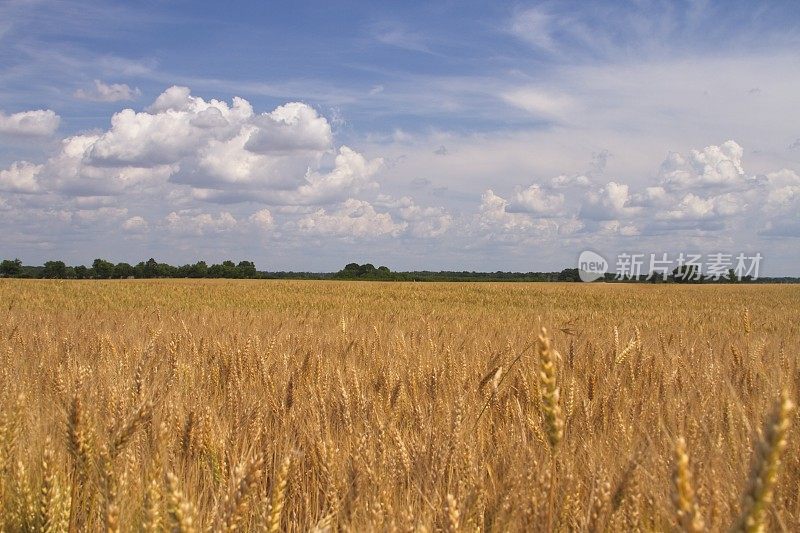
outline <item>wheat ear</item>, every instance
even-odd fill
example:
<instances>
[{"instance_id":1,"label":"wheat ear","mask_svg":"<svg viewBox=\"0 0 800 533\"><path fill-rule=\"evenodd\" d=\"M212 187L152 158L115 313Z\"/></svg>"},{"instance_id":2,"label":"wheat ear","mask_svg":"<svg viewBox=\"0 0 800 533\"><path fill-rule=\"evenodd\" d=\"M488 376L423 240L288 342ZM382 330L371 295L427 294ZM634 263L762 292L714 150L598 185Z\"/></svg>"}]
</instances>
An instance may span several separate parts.
<instances>
[{"instance_id":1,"label":"wheat ear","mask_svg":"<svg viewBox=\"0 0 800 533\"><path fill-rule=\"evenodd\" d=\"M692 475L689 465L689 456L686 447L685 438L679 437L675 446L675 466L673 478L674 484L674 501L677 508L678 523L683 531L694 533L704 531L705 526L695 496Z\"/></svg>"},{"instance_id":2,"label":"wheat ear","mask_svg":"<svg viewBox=\"0 0 800 533\"><path fill-rule=\"evenodd\" d=\"M555 360L559 357L557 353L552 347L545 328L542 328L536 343L536 351L539 363L539 375L540 391L548 440L551 447L555 449L563 438L564 424L563 415L559 403L560 392L557 383Z\"/></svg>"},{"instance_id":3,"label":"wheat ear","mask_svg":"<svg viewBox=\"0 0 800 533\"><path fill-rule=\"evenodd\" d=\"M741 517L738 529L750 533L761 533L767 531L767 511L772 500L773 491L781 463L781 455L787 445L787 434L790 426L792 413L795 407L785 390L775 410L766 424L764 435L757 449L752 473L750 479L750 486L744 497L743 513Z\"/></svg>"},{"instance_id":4,"label":"wheat ear","mask_svg":"<svg viewBox=\"0 0 800 533\"><path fill-rule=\"evenodd\" d=\"M291 459L288 455L282 463L275 482L273 488L267 527L268 533L276 533L280 532L281 516L285 502L289 471L291 463Z\"/></svg>"},{"instance_id":5,"label":"wheat ear","mask_svg":"<svg viewBox=\"0 0 800 533\"><path fill-rule=\"evenodd\" d=\"M183 492L179 489L177 476L170 471L166 476L168 495L168 512L171 522L171 530L175 533L194 533L196 530L194 526L194 510L192 505L185 498Z\"/></svg>"}]
</instances>

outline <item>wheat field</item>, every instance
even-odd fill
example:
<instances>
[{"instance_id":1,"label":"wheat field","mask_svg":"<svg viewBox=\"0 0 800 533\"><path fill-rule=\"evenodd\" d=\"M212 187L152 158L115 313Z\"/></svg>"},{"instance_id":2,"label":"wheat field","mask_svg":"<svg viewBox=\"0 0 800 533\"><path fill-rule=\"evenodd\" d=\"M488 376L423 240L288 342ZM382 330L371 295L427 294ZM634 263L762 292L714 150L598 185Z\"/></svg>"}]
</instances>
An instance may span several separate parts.
<instances>
[{"instance_id":1,"label":"wheat field","mask_svg":"<svg viewBox=\"0 0 800 533\"><path fill-rule=\"evenodd\" d=\"M800 286L730 286L305 282L293 281L0 281L0 531L670 531L796 531L800 522L800 451L796 409L800 379Z\"/></svg>"}]
</instances>

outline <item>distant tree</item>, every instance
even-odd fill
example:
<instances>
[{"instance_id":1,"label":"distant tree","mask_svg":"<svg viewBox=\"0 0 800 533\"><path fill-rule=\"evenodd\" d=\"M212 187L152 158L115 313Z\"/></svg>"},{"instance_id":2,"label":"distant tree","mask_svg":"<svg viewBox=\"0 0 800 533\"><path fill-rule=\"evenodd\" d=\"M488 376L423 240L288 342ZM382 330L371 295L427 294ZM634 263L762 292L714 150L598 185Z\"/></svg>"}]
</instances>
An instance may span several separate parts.
<instances>
[{"instance_id":1,"label":"distant tree","mask_svg":"<svg viewBox=\"0 0 800 533\"><path fill-rule=\"evenodd\" d=\"M112 277L118 279L126 279L130 277L135 277L135 268L131 265L127 263L121 262L113 267Z\"/></svg>"},{"instance_id":2,"label":"distant tree","mask_svg":"<svg viewBox=\"0 0 800 533\"><path fill-rule=\"evenodd\" d=\"M78 266L74 267L75 279L88 279L90 276L90 269L83 265Z\"/></svg>"},{"instance_id":3,"label":"distant tree","mask_svg":"<svg viewBox=\"0 0 800 533\"><path fill-rule=\"evenodd\" d=\"M155 277L162 278L170 278L177 277L178 273L178 269L175 267L166 263L157 263L155 270Z\"/></svg>"},{"instance_id":4,"label":"distant tree","mask_svg":"<svg viewBox=\"0 0 800 533\"><path fill-rule=\"evenodd\" d=\"M205 261L199 261L192 266L190 272L190 277L197 278L205 278L208 274L208 267Z\"/></svg>"},{"instance_id":5,"label":"distant tree","mask_svg":"<svg viewBox=\"0 0 800 533\"><path fill-rule=\"evenodd\" d=\"M576 282L581 280L580 279L579 273L577 268L568 268L570 269L565 269L561 271L558 275L558 281Z\"/></svg>"},{"instance_id":6,"label":"distant tree","mask_svg":"<svg viewBox=\"0 0 800 533\"><path fill-rule=\"evenodd\" d=\"M358 271L363 274L370 273L374 272L376 269L374 265L370 263L362 264Z\"/></svg>"},{"instance_id":7,"label":"distant tree","mask_svg":"<svg viewBox=\"0 0 800 533\"><path fill-rule=\"evenodd\" d=\"M17 276L21 273L22 265L21 260L17 259L12 260L3 260L0 264L0 276L4 276L11 277Z\"/></svg>"},{"instance_id":8,"label":"distant tree","mask_svg":"<svg viewBox=\"0 0 800 533\"><path fill-rule=\"evenodd\" d=\"M63 279L66 274L66 264L62 261L48 261L44 263L44 267L41 273L41 278L54 279Z\"/></svg>"},{"instance_id":9,"label":"distant tree","mask_svg":"<svg viewBox=\"0 0 800 533\"><path fill-rule=\"evenodd\" d=\"M236 267L240 278L244 278L251 279L257 277L257 271L254 263L250 261L240 261Z\"/></svg>"},{"instance_id":10,"label":"distant tree","mask_svg":"<svg viewBox=\"0 0 800 533\"><path fill-rule=\"evenodd\" d=\"M115 268L114 264L106 260L98 258L93 261L92 268L93 273L94 277L101 279L108 279L112 277Z\"/></svg>"},{"instance_id":11,"label":"distant tree","mask_svg":"<svg viewBox=\"0 0 800 533\"><path fill-rule=\"evenodd\" d=\"M150 258L150 259L143 263L138 264L136 269L141 271L141 274L136 277L149 278L153 278L157 277L158 271L158 262L154 258ZM141 265L141 269L139 269L139 265Z\"/></svg>"},{"instance_id":12,"label":"distant tree","mask_svg":"<svg viewBox=\"0 0 800 533\"><path fill-rule=\"evenodd\" d=\"M215 264L208 268L208 277L215 278L236 278L240 277L239 273L234 262L229 260L227 260L222 262L222 264Z\"/></svg>"}]
</instances>

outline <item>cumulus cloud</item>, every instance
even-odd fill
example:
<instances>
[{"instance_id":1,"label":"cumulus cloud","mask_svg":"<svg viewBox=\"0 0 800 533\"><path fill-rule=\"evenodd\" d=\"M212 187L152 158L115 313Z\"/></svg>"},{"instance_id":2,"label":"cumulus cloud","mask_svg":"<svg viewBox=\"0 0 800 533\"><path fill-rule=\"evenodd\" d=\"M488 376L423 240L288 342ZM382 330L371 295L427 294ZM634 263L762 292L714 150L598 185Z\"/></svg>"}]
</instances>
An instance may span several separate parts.
<instances>
[{"instance_id":1,"label":"cumulus cloud","mask_svg":"<svg viewBox=\"0 0 800 533\"><path fill-rule=\"evenodd\" d=\"M293 152L304 152L317 153L329 149L332 143L332 134L330 124L313 109L305 104L294 102L279 107L270 113L256 117L253 122L259 127L250 136L245 147L249 150L256 153Z\"/></svg>"},{"instance_id":2,"label":"cumulus cloud","mask_svg":"<svg viewBox=\"0 0 800 533\"><path fill-rule=\"evenodd\" d=\"M267 230L271 229L274 225L274 221L273 217L271 213L268 209L262 209L252 214L248 219L250 223L254 225L258 228L262 230Z\"/></svg>"},{"instance_id":3,"label":"cumulus cloud","mask_svg":"<svg viewBox=\"0 0 800 533\"><path fill-rule=\"evenodd\" d=\"M50 136L57 130L60 123L60 116L51 110L34 110L20 112L8 115L0 110L0 134L7 134L17 136L28 136L32 137L41 136Z\"/></svg>"},{"instance_id":4,"label":"cumulus cloud","mask_svg":"<svg viewBox=\"0 0 800 533\"><path fill-rule=\"evenodd\" d=\"M236 96L231 103L193 96L188 88L174 86L165 91L143 111L125 109L113 115L109 129L104 132L75 135L62 141L60 151L35 168L24 162L17 162L4 172L3 182L21 184L29 191L38 190L81 195L118 194L136 185L170 182L191 187L195 198L207 201L238 202L253 199L261 202L311 204L340 201L374 185L371 179L383 164L380 159L369 160L346 145L335 150L330 123L312 107L300 102L287 103L270 112L257 114L249 102ZM333 168L325 168L325 157L333 157Z\"/></svg>"},{"instance_id":5,"label":"cumulus cloud","mask_svg":"<svg viewBox=\"0 0 800 533\"><path fill-rule=\"evenodd\" d=\"M455 181L421 165L409 170L401 153L382 153L393 165L337 142L330 121L312 106L293 101L262 113L241 97L226 101L196 97L187 87L169 87L143 110L125 109L113 114L106 130L77 133L52 144L52 151L40 161L18 160L0 170L0 189L5 220L42 222L56 236L70 226L136 235L147 232L148 240L179 241L187 246L224 239L240 244L255 236L281 237L291 244L305 240L362 242L389 246L391 239L452 241L465 248L557 242L563 246L649 238L726 235L730 240L739 235L794 236L800 216L800 176L788 169L757 175L746 172L744 148L733 140L682 153L668 153L661 166L655 161L648 175L605 176L608 151L596 152L590 169L574 166L516 186L499 180L491 189ZM458 144L443 158L430 149L452 138L442 135L424 145L424 162L468 163L488 177L495 170L491 159L480 159L487 150L466 150ZM431 205L407 195L411 187L422 197L444 205ZM208 203L226 204L223 210L210 209ZM509 166L505 175L520 170Z\"/></svg>"},{"instance_id":6,"label":"cumulus cloud","mask_svg":"<svg viewBox=\"0 0 800 533\"><path fill-rule=\"evenodd\" d=\"M564 206L565 199L563 194L549 192L536 183L524 189L518 189L515 193L512 200L507 207L507 211L512 213L517 212L529 213L541 216L551 216L560 214Z\"/></svg>"},{"instance_id":7,"label":"cumulus cloud","mask_svg":"<svg viewBox=\"0 0 800 533\"><path fill-rule=\"evenodd\" d=\"M0 170L0 190L22 193L34 193L39 191L39 184L35 178L42 166L33 164L26 161L20 161L12 164L8 169Z\"/></svg>"},{"instance_id":8,"label":"cumulus cloud","mask_svg":"<svg viewBox=\"0 0 800 533\"><path fill-rule=\"evenodd\" d=\"M611 181L598 191L589 193L581 211L582 217L594 220L613 220L627 217L639 214L642 208L632 206L628 185Z\"/></svg>"},{"instance_id":9,"label":"cumulus cloud","mask_svg":"<svg viewBox=\"0 0 800 533\"><path fill-rule=\"evenodd\" d=\"M535 233L549 231L547 220L556 225L560 236L623 236L681 234L687 232L701 232L709 235L733 232L779 236L792 235L800 214L800 176L794 171L786 169L758 176L746 173L743 163L744 149L733 140L683 154L669 152L654 178L654 184L638 188L619 179L611 180L602 185L593 185L591 179L582 175L571 177L561 175L550 180L546 186L534 184L525 188L518 187L507 200L488 189L483 195L477 217L482 228L493 231L501 230L510 235L517 234L520 239Z\"/></svg>"},{"instance_id":10,"label":"cumulus cloud","mask_svg":"<svg viewBox=\"0 0 800 533\"><path fill-rule=\"evenodd\" d=\"M113 102L134 100L141 95L141 91L137 88L132 88L126 84L108 84L96 79L93 83L92 87L88 89L81 88L75 91L74 96L79 99L98 102Z\"/></svg>"},{"instance_id":11,"label":"cumulus cloud","mask_svg":"<svg viewBox=\"0 0 800 533\"><path fill-rule=\"evenodd\" d=\"M582 187L587 187L591 185L591 181L589 177L585 175L579 175L571 176L562 174L551 179L550 182L550 186L554 188L564 188L573 186Z\"/></svg>"},{"instance_id":12,"label":"cumulus cloud","mask_svg":"<svg viewBox=\"0 0 800 533\"><path fill-rule=\"evenodd\" d=\"M182 235L193 235L200 236L226 232L235 228L238 222L232 214L226 211L219 213L216 217L208 213L196 213L192 211L184 210L178 212L172 211L164 220L167 229L171 232Z\"/></svg>"},{"instance_id":13,"label":"cumulus cloud","mask_svg":"<svg viewBox=\"0 0 800 533\"><path fill-rule=\"evenodd\" d=\"M334 236L348 238L372 238L384 236L399 236L408 226L408 222L395 222L389 213L379 213L369 202L350 198L335 209L330 211L320 209L302 218L298 224L299 231L310 234Z\"/></svg>"},{"instance_id":14,"label":"cumulus cloud","mask_svg":"<svg viewBox=\"0 0 800 533\"><path fill-rule=\"evenodd\" d=\"M412 197L406 196L396 199L386 195L380 195L374 204L386 209L394 218L407 223L406 233L416 238L436 238L446 233L451 227L453 220L451 215L444 207L424 207L417 204Z\"/></svg>"},{"instance_id":15,"label":"cumulus cloud","mask_svg":"<svg viewBox=\"0 0 800 533\"><path fill-rule=\"evenodd\" d=\"M677 205L662 213L658 213L657 217L669 220L691 220L695 221L715 218L732 216L739 213L743 210L742 199L732 194L727 194L710 197L701 197L689 192L681 199Z\"/></svg>"},{"instance_id":16,"label":"cumulus cloud","mask_svg":"<svg viewBox=\"0 0 800 533\"><path fill-rule=\"evenodd\" d=\"M501 229L507 231L526 231L533 227L534 223L531 217L522 213L508 212L509 201L495 194L493 190L489 189L482 194L478 218L480 227L484 230Z\"/></svg>"},{"instance_id":17,"label":"cumulus cloud","mask_svg":"<svg viewBox=\"0 0 800 533\"><path fill-rule=\"evenodd\" d=\"M123 230L133 233L145 231L148 229L148 223L143 217L139 216L134 216L124 221L122 225Z\"/></svg>"},{"instance_id":18,"label":"cumulus cloud","mask_svg":"<svg viewBox=\"0 0 800 533\"><path fill-rule=\"evenodd\" d=\"M694 149L686 156L676 153L670 153L660 168L660 176L662 184L665 188L673 190L684 190L713 187L730 187L741 184L745 177L742 165L743 148L736 141L729 140L718 146L709 146L700 151Z\"/></svg>"}]
</instances>

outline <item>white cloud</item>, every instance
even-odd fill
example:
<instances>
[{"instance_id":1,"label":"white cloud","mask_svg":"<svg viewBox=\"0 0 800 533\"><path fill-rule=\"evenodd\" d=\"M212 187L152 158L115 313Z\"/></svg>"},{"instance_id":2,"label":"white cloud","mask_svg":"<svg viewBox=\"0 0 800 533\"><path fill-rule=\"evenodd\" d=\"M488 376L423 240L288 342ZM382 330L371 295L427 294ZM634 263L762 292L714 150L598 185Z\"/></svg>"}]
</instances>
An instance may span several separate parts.
<instances>
[{"instance_id":1,"label":"white cloud","mask_svg":"<svg viewBox=\"0 0 800 533\"><path fill-rule=\"evenodd\" d=\"M638 187L617 178L598 188L589 188L592 180L582 175L572 178L562 175L548 181L548 186L534 184L525 188L517 187L508 199L488 190L483 193L477 218L483 231L502 231L507 239L516 234L520 239L535 235L549 235L554 224L558 235L572 238L589 239L593 236L624 237L673 234L740 235L757 232L785 235L788 230L780 229L794 227L793 219L800 217L800 175L788 169L757 176L746 173L742 162L743 148L733 140L683 154L669 153L657 174L653 177L654 185Z\"/></svg>"},{"instance_id":2,"label":"white cloud","mask_svg":"<svg viewBox=\"0 0 800 533\"><path fill-rule=\"evenodd\" d=\"M687 157L677 153L670 153L662 165L660 173L662 184L666 189L679 190L695 189L705 187L729 187L742 183L744 176L744 171L742 165L742 158L744 151L741 146L734 141L730 140L718 146L709 146L700 151L692 150Z\"/></svg>"},{"instance_id":3,"label":"white cloud","mask_svg":"<svg viewBox=\"0 0 800 533\"><path fill-rule=\"evenodd\" d=\"M256 117L253 122L259 127L250 136L246 146L248 150L256 153L305 152L316 153L328 150L332 144L332 133L330 125L326 119L318 114L316 110L305 104L297 102L293 102L280 106L270 113Z\"/></svg>"},{"instance_id":4,"label":"white cloud","mask_svg":"<svg viewBox=\"0 0 800 533\"><path fill-rule=\"evenodd\" d=\"M715 218L732 216L742 211L743 207L740 203L742 199L732 194L728 194L710 197L701 197L689 192L680 201L677 205L662 214L656 215L669 220L689 220L696 221Z\"/></svg>"},{"instance_id":5,"label":"white cloud","mask_svg":"<svg viewBox=\"0 0 800 533\"><path fill-rule=\"evenodd\" d=\"M139 216L136 216L129 218L123 222L122 227L126 232L130 232L132 233L146 231L149 226L147 222L143 217Z\"/></svg>"},{"instance_id":6,"label":"white cloud","mask_svg":"<svg viewBox=\"0 0 800 533\"><path fill-rule=\"evenodd\" d=\"M561 214L565 203L565 198L563 194L559 193L552 193L547 191L537 184L534 184L524 189L518 189L515 193L510 203L507 208L507 212L523 212L541 216L549 216Z\"/></svg>"},{"instance_id":7,"label":"white cloud","mask_svg":"<svg viewBox=\"0 0 800 533\"><path fill-rule=\"evenodd\" d=\"M383 165L383 159L367 160L364 156L343 145L335 159L335 167L328 173L312 172L306 178L307 183L300 186L297 192L295 201L286 203L320 203L336 199L343 193L356 193L366 188L372 188L376 185L370 180Z\"/></svg>"},{"instance_id":8,"label":"white cloud","mask_svg":"<svg viewBox=\"0 0 800 533\"><path fill-rule=\"evenodd\" d=\"M408 224L407 233L414 237L421 238L436 238L441 236L449 230L453 221L452 217L444 207L421 207L411 197L405 196L396 200L386 195L380 195L375 204L387 209L396 218Z\"/></svg>"},{"instance_id":9,"label":"white cloud","mask_svg":"<svg viewBox=\"0 0 800 533\"><path fill-rule=\"evenodd\" d=\"M53 192L72 195L118 194L136 185L165 185L167 180L190 187L195 198L207 201L236 202L251 200L281 204L319 204L343 200L375 185L371 179L383 164L380 159L370 160L344 145L334 152L332 131L329 122L309 105L296 102L285 104L268 113L256 114L249 102L236 96L231 103L192 96L188 88L174 86L163 92L146 111L123 110L113 115L110 128L105 132L76 135L63 140L60 151L36 168L25 162L17 162L4 172L2 181L18 190ZM333 157L333 167L327 170L324 163Z\"/></svg>"},{"instance_id":10,"label":"white cloud","mask_svg":"<svg viewBox=\"0 0 800 533\"><path fill-rule=\"evenodd\" d=\"M0 110L0 134L6 134L22 136L50 136L57 130L60 123L60 116L51 110L33 110L20 112L8 115Z\"/></svg>"},{"instance_id":11,"label":"white cloud","mask_svg":"<svg viewBox=\"0 0 800 533\"><path fill-rule=\"evenodd\" d=\"M555 177L550 180L550 186L554 188L562 188L574 186L579 187L587 187L591 185L591 181L589 177L585 175L568 175L562 174Z\"/></svg>"},{"instance_id":12,"label":"white cloud","mask_svg":"<svg viewBox=\"0 0 800 533\"><path fill-rule=\"evenodd\" d=\"M631 205L631 197L629 191L629 186L626 184L610 181L598 191L589 193L582 207L581 211L582 217L594 220L611 220L633 216L641 213L641 208L637 207Z\"/></svg>"},{"instance_id":13,"label":"white cloud","mask_svg":"<svg viewBox=\"0 0 800 533\"><path fill-rule=\"evenodd\" d=\"M534 115L538 115L544 117L561 117L574 108L575 104L571 98L565 94L561 94L544 91L537 88L524 87L501 94L503 100L512 105L528 112Z\"/></svg>"},{"instance_id":14,"label":"white cloud","mask_svg":"<svg viewBox=\"0 0 800 533\"><path fill-rule=\"evenodd\" d=\"M75 91L74 96L79 99L100 102L111 102L135 100L141 95L141 91L137 88L132 88L126 84L108 84L96 79L93 83L93 87L89 89L79 89Z\"/></svg>"},{"instance_id":15,"label":"white cloud","mask_svg":"<svg viewBox=\"0 0 800 533\"><path fill-rule=\"evenodd\" d=\"M489 189L482 194L478 218L480 227L484 230L501 229L507 231L526 231L534 226L532 218L525 214L508 212L509 201L495 194L493 190Z\"/></svg>"},{"instance_id":16,"label":"white cloud","mask_svg":"<svg viewBox=\"0 0 800 533\"><path fill-rule=\"evenodd\" d=\"M347 238L372 238L384 236L399 236L408 226L408 222L395 222L389 213L379 213L369 202L350 198L335 209L329 212L324 209L320 209L309 215L303 217L298 223L298 227L301 232L312 234L336 236Z\"/></svg>"},{"instance_id":17,"label":"white cloud","mask_svg":"<svg viewBox=\"0 0 800 533\"><path fill-rule=\"evenodd\" d=\"M274 225L274 221L273 217L271 213L268 209L262 209L252 214L248 219L250 223L254 225L258 228L262 230L270 230Z\"/></svg>"},{"instance_id":18,"label":"white cloud","mask_svg":"<svg viewBox=\"0 0 800 533\"><path fill-rule=\"evenodd\" d=\"M32 178L36 182L36 191L58 193L69 197L76 196L89 196L119 194L135 186L150 183L163 182L177 169L177 165L154 164L148 167L126 166L117 167L92 165L88 160L88 154L100 137L96 135L87 134L69 137L61 141L59 152L37 168Z\"/></svg>"},{"instance_id":19,"label":"white cloud","mask_svg":"<svg viewBox=\"0 0 800 533\"><path fill-rule=\"evenodd\" d=\"M39 191L39 185L35 177L41 169L43 165L36 165L23 160L12 164L8 169L0 170L0 190L23 193L34 193Z\"/></svg>"},{"instance_id":20,"label":"white cloud","mask_svg":"<svg viewBox=\"0 0 800 533\"><path fill-rule=\"evenodd\" d=\"M237 226L237 221L232 214L226 211L222 212L216 217L208 213L196 213L189 211L182 211L178 212L172 211L164 220L169 231L177 234L201 236L209 234L221 233L229 231L233 229Z\"/></svg>"}]
</instances>

